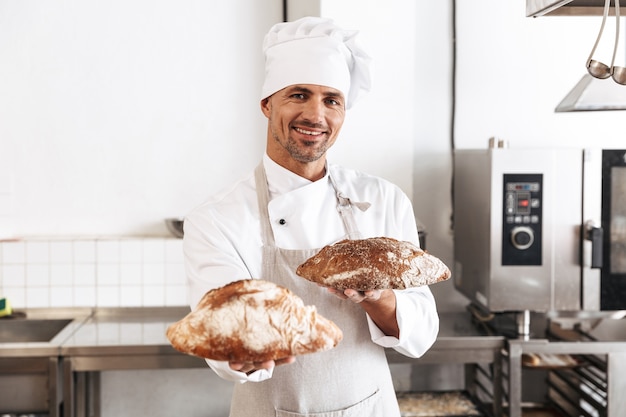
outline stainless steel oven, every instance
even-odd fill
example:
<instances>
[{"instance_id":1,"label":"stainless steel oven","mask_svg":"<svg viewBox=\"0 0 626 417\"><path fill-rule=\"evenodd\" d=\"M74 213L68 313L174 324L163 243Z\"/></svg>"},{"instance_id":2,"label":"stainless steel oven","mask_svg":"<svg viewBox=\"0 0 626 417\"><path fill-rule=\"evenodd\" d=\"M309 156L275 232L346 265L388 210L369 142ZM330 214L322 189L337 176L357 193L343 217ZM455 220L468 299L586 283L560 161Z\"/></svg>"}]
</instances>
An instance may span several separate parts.
<instances>
[{"instance_id":1,"label":"stainless steel oven","mask_svg":"<svg viewBox=\"0 0 626 417\"><path fill-rule=\"evenodd\" d=\"M547 312L551 311L626 310L626 150L590 149L492 148L477 150L456 150L454 161L454 286L474 303L491 312L524 311Z\"/></svg>"}]
</instances>

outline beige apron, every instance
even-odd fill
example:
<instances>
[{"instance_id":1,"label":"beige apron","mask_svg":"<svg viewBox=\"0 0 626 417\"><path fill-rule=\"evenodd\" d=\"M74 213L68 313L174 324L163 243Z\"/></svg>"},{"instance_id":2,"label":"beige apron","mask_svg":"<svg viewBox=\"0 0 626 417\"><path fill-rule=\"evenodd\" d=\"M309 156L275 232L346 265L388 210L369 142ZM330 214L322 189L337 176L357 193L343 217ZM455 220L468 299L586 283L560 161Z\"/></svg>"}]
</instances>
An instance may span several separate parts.
<instances>
[{"instance_id":1,"label":"beige apron","mask_svg":"<svg viewBox=\"0 0 626 417\"><path fill-rule=\"evenodd\" d=\"M264 168L261 164L255 171L263 241L263 259L262 278L286 287L302 298L306 305L315 305L322 315L334 321L344 331L344 338L337 347L328 351L298 356L295 363L275 367L272 379L261 382L249 382L235 386L231 408L230 417L400 417L399 411L384 348L372 343L365 314L358 305L331 295L326 290L296 275L296 267L320 249L288 250L277 248L269 221L268 205L269 195ZM338 209L342 215L349 237L358 237L349 199L342 198L331 176L331 182L338 196Z\"/></svg>"}]
</instances>

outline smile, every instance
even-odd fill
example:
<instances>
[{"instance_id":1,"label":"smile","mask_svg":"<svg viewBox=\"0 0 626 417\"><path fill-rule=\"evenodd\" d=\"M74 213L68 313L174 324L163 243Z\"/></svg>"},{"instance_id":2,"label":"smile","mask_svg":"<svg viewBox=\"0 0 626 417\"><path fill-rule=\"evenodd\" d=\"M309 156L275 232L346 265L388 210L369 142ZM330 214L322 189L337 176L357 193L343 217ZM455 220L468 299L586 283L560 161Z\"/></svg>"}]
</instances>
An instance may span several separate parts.
<instances>
[{"instance_id":1,"label":"smile","mask_svg":"<svg viewBox=\"0 0 626 417\"><path fill-rule=\"evenodd\" d=\"M293 129L302 134L313 136L318 136L323 134L323 132L315 131L311 131L296 127Z\"/></svg>"}]
</instances>

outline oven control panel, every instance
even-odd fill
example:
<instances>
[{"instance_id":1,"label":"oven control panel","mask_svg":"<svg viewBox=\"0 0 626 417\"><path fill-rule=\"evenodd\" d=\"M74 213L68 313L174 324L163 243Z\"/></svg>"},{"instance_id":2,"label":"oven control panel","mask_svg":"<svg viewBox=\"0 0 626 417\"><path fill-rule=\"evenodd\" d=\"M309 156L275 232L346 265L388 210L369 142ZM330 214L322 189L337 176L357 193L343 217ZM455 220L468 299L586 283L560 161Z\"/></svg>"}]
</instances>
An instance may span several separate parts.
<instances>
[{"instance_id":1,"label":"oven control panel","mask_svg":"<svg viewBox=\"0 0 626 417\"><path fill-rule=\"evenodd\" d=\"M504 187L503 191L502 236L502 265L542 265L542 190L543 174L503 174Z\"/></svg>"}]
</instances>

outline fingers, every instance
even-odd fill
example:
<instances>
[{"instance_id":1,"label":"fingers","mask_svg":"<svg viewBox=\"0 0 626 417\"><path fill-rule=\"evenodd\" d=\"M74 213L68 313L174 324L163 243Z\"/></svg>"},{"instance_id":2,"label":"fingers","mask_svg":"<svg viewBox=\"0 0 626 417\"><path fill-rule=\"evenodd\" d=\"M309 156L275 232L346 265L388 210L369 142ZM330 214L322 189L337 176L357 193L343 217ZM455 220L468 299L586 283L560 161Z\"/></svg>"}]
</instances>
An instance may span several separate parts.
<instances>
[{"instance_id":1,"label":"fingers","mask_svg":"<svg viewBox=\"0 0 626 417\"><path fill-rule=\"evenodd\" d=\"M359 291L352 289L346 289L345 291L341 291L333 288L328 288L328 291L332 294L342 299L348 299L355 303L360 303L364 301L376 301L380 299L383 290L375 290Z\"/></svg>"},{"instance_id":2,"label":"fingers","mask_svg":"<svg viewBox=\"0 0 626 417\"><path fill-rule=\"evenodd\" d=\"M384 290L369 290L364 292L364 299L370 301L378 301L381 297Z\"/></svg>"},{"instance_id":3,"label":"fingers","mask_svg":"<svg viewBox=\"0 0 626 417\"><path fill-rule=\"evenodd\" d=\"M234 370L239 372L248 373L261 369L271 369L274 365L274 361L267 361L263 362L229 362L230 368Z\"/></svg>"},{"instance_id":4,"label":"fingers","mask_svg":"<svg viewBox=\"0 0 626 417\"><path fill-rule=\"evenodd\" d=\"M261 362L235 362L233 361L229 362L229 367L233 370L241 372L248 374L255 371L262 369L271 369L278 365L289 364L295 362L295 356L290 356L286 358Z\"/></svg>"},{"instance_id":5,"label":"fingers","mask_svg":"<svg viewBox=\"0 0 626 417\"><path fill-rule=\"evenodd\" d=\"M296 359L295 356L289 356L289 357L282 359L276 360L275 363L276 366L294 363Z\"/></svg>"},{"instance_id":6,"label":"fingers","mask_svg":"<svg viewBox=\"0 0 626 417\"><path fill-rule=\"evenodd\" d=\"M359 291L352 289L345 289L344 293L350 301L351 301L355 303L360 303L367 299L368 297L369 296L365 295L371 291Z\"/></svg>"},{"instance_id":7,"label":"fingers","mask_svg":"<svg viewBox=\"0 0 626 417\"><path fill-rule=\"evenodd\" d=\"M341 291L333 288L328 287L327 290L330 293L342 299L347 299L348 297L348 296L344 294L345 293Z\"/></svg>"}]
</instances>

